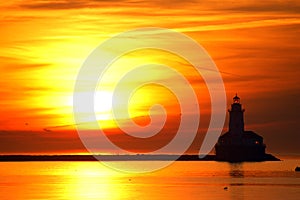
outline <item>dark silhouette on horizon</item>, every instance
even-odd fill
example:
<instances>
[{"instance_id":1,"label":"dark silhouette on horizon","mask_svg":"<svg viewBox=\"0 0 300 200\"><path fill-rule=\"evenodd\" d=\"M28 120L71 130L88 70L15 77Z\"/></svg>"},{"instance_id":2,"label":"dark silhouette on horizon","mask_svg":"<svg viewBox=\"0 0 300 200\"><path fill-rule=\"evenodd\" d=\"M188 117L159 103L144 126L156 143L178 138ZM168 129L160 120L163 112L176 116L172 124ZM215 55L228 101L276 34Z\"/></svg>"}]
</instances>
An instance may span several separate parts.
<instances>
[{"instance_id":1,"label":"dark silhouette on horizon","mask_svg":"<svg viewBox=\"0 0 300 200\"><path fill-rule=\"evenodd\" d=\"M231 109L228 110L229 114L229 131L219 137L217 144L215 146L216 156L216 160L221 161L237 162L248 161L262 161L269 160L272 155L264 153L266 146L263 142L263 137L252 131L244 131L244 109L242 109L242 104L240 103L240 99L236 94L231 105Z\"/></svg>"},{"instance_id":2,"label":"dark silhouette on horizon","mask_svg":"<svg viewBox=\"0 0 300 200\"><path fill-rule=\"evenodd\" d=\"M216 155L207 155L203 158L198 155L193 154L191 155L186 154L182 155L160 154L147 154L125 155L103 155L99 154L79 155L0 155L0 162L23 161L96 161L98 160L105 161L170 161L174 160L181 161L227 161L231 162L254 161L278 161L279 159L270 154L265 154L265 145L262 137L252 131L244 131L244 119L243 115L244 111L240 103L240 98L236 95L233 99L233 103L229 111L230 115L229 130L228 132L219 137L217 144L215 145ZM236 176L243 176L239 171L233 171L231 175ZM48 132L48 129L43 130Z\"/></svg>"}]
</instances>

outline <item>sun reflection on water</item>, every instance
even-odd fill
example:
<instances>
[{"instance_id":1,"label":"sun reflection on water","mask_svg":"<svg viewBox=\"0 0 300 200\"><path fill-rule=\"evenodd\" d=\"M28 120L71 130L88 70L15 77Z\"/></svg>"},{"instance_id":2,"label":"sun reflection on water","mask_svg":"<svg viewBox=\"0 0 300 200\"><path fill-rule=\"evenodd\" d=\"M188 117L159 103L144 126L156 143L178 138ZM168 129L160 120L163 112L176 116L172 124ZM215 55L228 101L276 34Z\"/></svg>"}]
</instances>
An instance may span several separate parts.
<instances>
[{"instance_id":1,"label":"sun reflection on water","mask_svg":"<svg viewBox=\"0 0 300 200\"><path fill-rule=\"evenodd\" d=\"M164 169L155 172L143 174L134 174L117 172L97 162L14 162L0 163L0 199L70 199L74 200L89 199L107 199L111 200L122 199L164 199L181 200L184 196L184 199L223 199L227 200L243 198L250 199L254 196L260 195L263 199L277 199L283 194L288 195L286 199L291 199L299 194L299 174L293 171L295 166L300 160L289 160L280 162L248 163L234 165L229 163L207 161L199 162L176 162ZM147 166L150 162L142 162ZM130 162L126 162L126 164L135 164Z\"/></svg>"},{"instance_id":2,"label":"sun reflection on water","mask_svg":"<svg viewBox=\"0 0 300 200\"><path fill-rule=\"evenodd\" d=\"M115 171L109 169L103 166L98 163L92 164L89 162L84 163L80 162L81 163L72 163L72 165L69 165L65 175L60 178L67 179L68 184L64 188L62 192L63 196L63 199L71 199L75 200L90 199L120 199L128 196L125 190L123 190L123 185L126 184L126 174L122 174ZM62 180L63 183L67 180Z\"/></svg>"}]
</instances>

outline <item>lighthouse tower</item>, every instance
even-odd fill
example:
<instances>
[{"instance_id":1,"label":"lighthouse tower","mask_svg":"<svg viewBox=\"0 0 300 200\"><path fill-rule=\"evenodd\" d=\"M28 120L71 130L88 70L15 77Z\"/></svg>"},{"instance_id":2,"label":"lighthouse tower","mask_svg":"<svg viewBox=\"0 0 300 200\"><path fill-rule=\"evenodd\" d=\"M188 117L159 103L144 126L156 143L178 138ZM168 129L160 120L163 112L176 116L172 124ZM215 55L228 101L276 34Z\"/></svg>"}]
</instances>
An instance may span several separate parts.
<instances>
[{"instance_id":1,"label":"lighthouse tower","mask_svg":"<svg viewBox=\"0 0 300 200\"><path fill-rule=\"evenodd\" d=\"M233 102L231 105L231 109L228 110L229 114L229 132L232 137L233 141L232 142L236 144L239 143L241 143L242 135L244 131L244 109L242 109L242 105L240 103L240 99L237 95L233 98Z\"/></svg>"}]
</instances>

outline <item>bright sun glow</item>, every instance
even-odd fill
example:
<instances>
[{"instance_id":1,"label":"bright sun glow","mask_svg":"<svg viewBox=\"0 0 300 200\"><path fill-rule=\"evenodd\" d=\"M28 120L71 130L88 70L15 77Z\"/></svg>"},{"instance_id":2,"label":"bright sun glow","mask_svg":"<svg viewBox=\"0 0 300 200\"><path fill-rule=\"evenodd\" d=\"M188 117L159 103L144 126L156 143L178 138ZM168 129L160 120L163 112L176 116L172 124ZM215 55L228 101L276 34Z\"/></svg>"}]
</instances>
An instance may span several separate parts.
<instances>
[{"instance_id":1,"label":"bright sun glow","mask_svg":"<svg viewBox=\"0 0 300 200\"><path fill-rule=\"evenodd\" d=\"M99 120L107 120L112 119L111 111L112 107L112 101L113 93L108 91L99 91L95 92L94 106L94 110L96 114L96 119Z\"/></svg>"}]
</instances>

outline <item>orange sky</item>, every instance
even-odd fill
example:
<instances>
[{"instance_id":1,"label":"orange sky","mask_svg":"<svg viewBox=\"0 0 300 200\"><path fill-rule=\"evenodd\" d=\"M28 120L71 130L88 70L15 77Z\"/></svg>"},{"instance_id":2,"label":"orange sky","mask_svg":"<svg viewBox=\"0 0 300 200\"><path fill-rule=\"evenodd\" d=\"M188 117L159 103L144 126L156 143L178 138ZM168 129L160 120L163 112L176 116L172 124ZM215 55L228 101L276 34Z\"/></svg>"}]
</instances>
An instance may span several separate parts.
<instances>
[{"instance_id":1,"label":"orange sky","mask_svg":"<svg viewBox=\"0 0 300 200\"><path fill-rule=\"evenodd\" d=\"M72 109L72 95L77 74L85 59L100 43L118 33L136 28L149 27L165 27L183 33L194 39L205 48L214 60L222 75L227 92L228 108L234 95L237 91L246 110L245 116L246 129L254 130L263 136L267 145L267 150L277 153L300 153L298 145L299 137L297 130L300 109L298 100L300 96L299 65L300 44L298 41L300 33L300 4L297 0L285 1L216 1L212 0L204 1L140 1L85 1L81 0L71 1L49 1L9 1L1 4L0 9L0 73L0 94L0 153L38 153L85 152L75 131ZM170 65L182 72L188 77L197 93L201 109L201 120L198 136L191 148L191 152L197 152L208 125L210 113L210 103L207 89L201 78L197 79L192 69L187 71L182 65L186 65L182 59L159 52L140 52L124 58L115 64L115 68L127 70L134 64L155 61ZM136 122L142 124L148 122L148 107L158 102L166 106L170 123L162 130L166 133L175 128L178 121L178 109L174 97L166 90L154 86L141 89L132 99L131 113ZM112 138L118 132L111 121L110 108L111 89L119 75L113 74L107 80L108 89L99 93L100 104L96 105L97 118L112 134ZM154 70L151 74L153 80L164 79L172 81L172 77ZM152 149L138 140L133 149L145 151ZM164 144L171 136L164 137L158 137L152 141L159 146ZM124 87L129 87L130 83Z\"/></svg>"}]
</instances>

